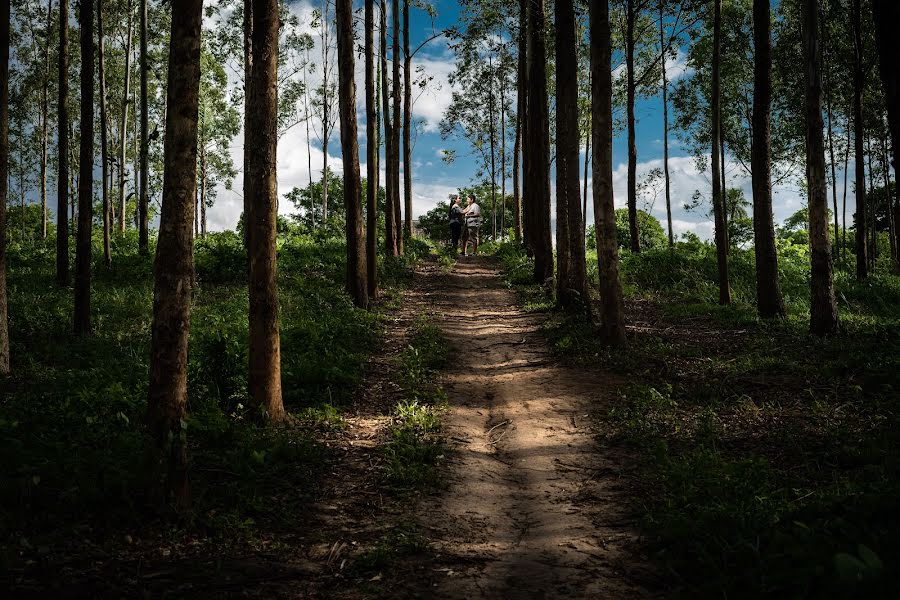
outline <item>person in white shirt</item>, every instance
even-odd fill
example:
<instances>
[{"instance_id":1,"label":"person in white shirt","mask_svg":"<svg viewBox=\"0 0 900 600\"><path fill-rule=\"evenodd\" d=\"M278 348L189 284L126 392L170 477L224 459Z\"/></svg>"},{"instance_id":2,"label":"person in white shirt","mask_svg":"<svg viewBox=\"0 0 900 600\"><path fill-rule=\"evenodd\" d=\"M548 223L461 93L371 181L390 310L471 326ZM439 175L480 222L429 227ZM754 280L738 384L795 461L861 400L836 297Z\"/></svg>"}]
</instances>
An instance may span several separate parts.
<instances>
[{"instance_id":1,"label":"person in white shirt","mask_svg":"<svg viewBox=\"0 0 900 600\"><path fill-rule=\"evenodd\" d=\"M467 205L463 212L466 224L465 235L463 241L463 255L468 257L468 246L470 242L473 244L473 255L477 253L479 242L479 233L482 222L482 214L480 206L476 203L476 198L474 194L469 194L467 198Z\"/></svg>"}]
</instances>

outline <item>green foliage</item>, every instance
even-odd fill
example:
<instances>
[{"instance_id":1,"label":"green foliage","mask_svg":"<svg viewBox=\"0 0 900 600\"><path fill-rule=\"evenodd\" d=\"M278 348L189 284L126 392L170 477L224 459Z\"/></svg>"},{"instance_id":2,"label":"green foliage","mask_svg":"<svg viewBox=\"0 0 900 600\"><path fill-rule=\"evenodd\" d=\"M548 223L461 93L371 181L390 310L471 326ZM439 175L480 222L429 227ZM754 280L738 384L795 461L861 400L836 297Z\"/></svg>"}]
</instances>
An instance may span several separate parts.
<instances>
[{"instance_id":1,"label":"green foliage","mask_svg":"<svg viewBox=\"0 0 900 600\"><path fill-rule=\"evenodd\" d=\"M658 219L643 210L637 210L637 218L641 249L646 250L657 249L666 247L668 242L666 235ZM617 241L620 248L625 249L630 248L631 241L628 208L621 208L616 210ZM590 225L587 231L586 244L587 249L596 251L595 225Z\"/></svg>"}]
</instances>

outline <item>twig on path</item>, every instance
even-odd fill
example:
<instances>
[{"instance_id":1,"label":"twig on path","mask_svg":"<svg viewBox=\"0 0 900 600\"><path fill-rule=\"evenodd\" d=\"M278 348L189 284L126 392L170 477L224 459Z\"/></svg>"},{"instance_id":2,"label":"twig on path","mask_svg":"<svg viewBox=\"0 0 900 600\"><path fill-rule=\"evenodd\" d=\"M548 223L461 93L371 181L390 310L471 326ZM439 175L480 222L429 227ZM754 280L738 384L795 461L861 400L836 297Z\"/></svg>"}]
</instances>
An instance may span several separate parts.
<instances>
[{"instance_id":1,"label":"twig on path","mask_svg":"<svg viewBox=\"0 0 900 600\"><path fill-rule=\"evenodd\" d=\"M490 428L486 433L486 434L490 439L490 434L497 428L510 423L510 421L509 420L505 420L500 423Z\"/></svg>"}]
</instances>

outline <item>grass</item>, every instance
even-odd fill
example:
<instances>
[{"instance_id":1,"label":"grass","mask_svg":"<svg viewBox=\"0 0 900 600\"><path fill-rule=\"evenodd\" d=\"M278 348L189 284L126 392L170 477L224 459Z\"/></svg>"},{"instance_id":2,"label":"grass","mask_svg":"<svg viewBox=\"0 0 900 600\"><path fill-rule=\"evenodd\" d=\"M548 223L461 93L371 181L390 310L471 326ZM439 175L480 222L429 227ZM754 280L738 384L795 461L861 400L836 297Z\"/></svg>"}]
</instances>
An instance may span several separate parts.
<instances>
[{"instance_id":1,"label":"grass","mask_svg":"<svg viewBox=\"0 0 900 600\"><path fill-rule=\"evenodd\" d=\"M381 327L379 313L355 309L343 290L345 252L343 242L287 228L278 235L282 373L285 407L296 417L293 425L276 431L255 426L247 390L247 317L246 258L239 235L231 232L213 234L195 244L196 274L189 349L189 399L187 429L190 451L193 510L173 527L157 518L159 509L145 496L144 433L152 308L152 256L140 256L133 232L114 240L112 268L103 266L100 242L95 239L92 296L93 335L80 339L71 333L72 291L54 284L54 241L9 245L8 262L13 375L0 383L0 459L7 467L0 476L0 566L5 572L32 559L47 564L47 554L65 556L128 535L137 544L164 535L232 544L251 543L266 532L289 531L303 525L295 518L319 489L331 452L317 440L317 432L341 430L343 410L351 401ZM420 259L418 245L412 244L406 259L382 261L381 279L387 298L398 298L395 288L407 280L410 262Z\"/></svg>"},{"instance_id":2,"label":"grass","mask_svg":"<svg viewBox=\"0 0 900 600\"><path fill-rule=\"evenodd\" d=\"M446 409L446 397L442 389L434 381L436 371L445 365L448 359L446 344L442 331L425 316L420 316L412 328L409 344L399 357L396 378L406 397L398 403L393 414L390 429L391 439L384 449L386 459L385 478L392 487L404 492L413 492L438 487L441 483L438 465L443 456L444 448L438 435L440 428L440 414Z\"/></svg>"},{"instance_id":3,"label":"grass","mask_svg":"<svg viewBox=\"0 0 900 600\"><path fill-rule=\"evenodd\" d=\"M766 322L756 318L753 251L733 251L730 260L733 306L718 307L715 256L712 246L696 242L678 244L675 250L623 251L620 264L629 326L628 346L614 352L601 343L594 329L559 312L549 311L544 331L560 358L588 368L608 368L634 383L620 390L617 403L600 413L604 444L629 446L640 460L634 480L635 507L641 517L648 552L682 597L894 598L900 595L900 582L891 569L900 559L900 377L900 278L887 272L885 265L864 283L841 271L834 276L842 329L836 337L821 339L809 335L808 247L779 244L779 271L789 317L784 321ZM519 287L523 302L536 302L542 292L528 282L528 260L518 247L500 250L509 282ZM589 269L596 278L596 256L589 256Z\"/></svg>"}]
</instances>

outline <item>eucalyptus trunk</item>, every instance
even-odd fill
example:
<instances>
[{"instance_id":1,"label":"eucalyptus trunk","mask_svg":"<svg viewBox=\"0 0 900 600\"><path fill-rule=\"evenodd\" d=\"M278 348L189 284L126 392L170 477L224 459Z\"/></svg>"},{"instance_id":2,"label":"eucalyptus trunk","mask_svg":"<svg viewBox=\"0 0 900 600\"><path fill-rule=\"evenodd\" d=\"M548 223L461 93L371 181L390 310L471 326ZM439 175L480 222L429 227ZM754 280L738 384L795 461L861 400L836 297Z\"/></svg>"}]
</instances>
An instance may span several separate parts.
<instances>
[{"instance_id":1,"label":"eucalyptus trunk","mask_svg":"<svg viewBox=\"0 0 900 600\"><path fill-rule=\"evenodd\" d=\"M770 7L769 0L753 0L754 53L754 78L751 162L752 170L754 243L756 273L757 311L762 318L784 317L785 310L778 277L777 252L775 238L771 181L771 112L772 90L772 53Z\"/></svg>"},{"instance_id":2,"label":"eucalyptus trunk","mask_svg":"<svg viewBox=\"0 0 900 600\"><path fill-rule=\"evenodd\" d=\"M721 26L721 0L714 0L714 31L712 65L711 119L712 129L711 133L712 147L711 157L712 173L712 187L713 207L715 222L715 239L717 259L719 294L719 303L723 305L731 303L728 269L728 246L725 215L725 211L721 173L722 168L720 160L721 117L720 98Z\"/></svg>"},{"instance_id":3,"label":"eucalyptus trunk","mask_svg":"<svg viewBox=\"0 0 900 600\"><path fill-rule=\"evenodd\" d=\"M0 49L0 377L10 374L10 346L8 320L8 297L6 275L7 219L9 145L9 44L1 44ZM10 30L10 2L2 2L0 6L0 38L9 40Z\"/></svg>"},{"instance_id":4,"label":"eucalyptus trunk","mask_svg":"<svg viewBox=\"0 0 900 600\"><path fill-rule=\"evenodd\" d=\"M189 505L188 468L186 431L183 425L187 410L188 344L194 271L192 224L197 182L197 152L202 0L173 0L169 63L180 67L169 71L164 147L164 176L159 230L154 267L154 293L147 420L149 432L148 453L155 476L149 479L154 488L151 493L161 502L173 504L177 511L185 511Z\"/></svg>"},{"instance_id":5,"label":"eucalyptus trunk","mask_svg":"<svg viewBox=\"0 0 900 600\"><path fill-rule=\"evenodd\" d=\"M532 225L531 244L534 256L534 269L533 278L536 283L543 284L553 277L553 251L550 227L550 150L546 47L546 22L544 0L532 1L529 11L528 75L527 100L528 104L527 113L528 122L526 143L530 157L526 170L526 193Z\"/></svg>"},{"instance_id":6,"label":"eucalyptus trunk","mask_svg":"<svg viewBox=\"0 0 900 600\"><path fill-rule=\"evenodd\" d=\"M97 0L98 52L98 59L100 94L100 116L101 150L102 198L103 222L103 237L104 261L108 269L111 264L110 234L111 222L110 199L108 193L108 157L107 153L108 145L106 124L107 118L107 95L105 73L103 7L103 0Z\"/></svg>"},{"instance_id":7,"label":"eucalyptus trunk","mask_svg":"<svg viewBox=\"0 0 900 600\"><path fill-rule=\"evenodd\" d=\"M409 41L409 0L403 0L403 39L404 75L403 126L404 199L404 232L407 237L412 237L412 172L411 149L411 118L412 102L411 59Z\"/></svg>"},{"instance_id":8,"label":"eucalyptus trunk","mask_svg":"<svg viewBox=\"0 0 900 600\"><path fill-rule=\"evenodd\" d=\"M856 213L854 219L856 234L856 275L858 279L865 279L868 275L866 192L865 169L864 131L862 99L865 82L861 16L861 0L851 0L851 24L853 31L854 53L853 76L853 112L854 128Z\"/></svg>"},{"instance_id":9,"label":"eucalyptus trunk","mask_svg":"<svg viewBox=\"0 0 900 600\"><path fill-rule=\"evenodd\" d=\"M94 120L94 47L93 26L94 18L92 1L82 1L79 5L81 64L81 98L78 203L78 223L76 241L74 304L74 330L77 335L88 335L91 330L91 281L93 202L93 171L94 145L93 140Z\"/></svg>"},{"instance_id":10,"label":"eucalyptus trunk","mask_svg":"<svg viewBox=\"0 0 900 600\"><path fill-rule=\"evenodd\" d=\"M393 41L392 52L392 140L391 147L392 161L390 167L392 171L393 194L392 204L394 211L394 222L398 255L404 254L404 240L402 230L401 204L400 197L400 161L401 143L400 139L401 119L401 105L400 92L401 88L400 69L400 17L399 0L392 0L392 37Z\"/></svg>"},{"instance_id":11,"label":"eucalyptus trunk","mask_svg":"<svg viewBox=\"0 0 900 600\"><path fill-rule=\"evenodd\" d=\"M374 15L374 0L365 0L365 39L364 43L365 65L366 144L367 181L366 190L366 268L369 297L373 299L377 293L377 203L379 183L379 152L375 82Z\"/></svg>"},{"instance_id":12,"label":"eucalyptus trunk","mask_svg":"<svg viewBox=\"0 0 900 600\"><path fill-rule=\"evenodd\" d=\"M140 184L138 200L139 235L139 251L143 254L149 254L149 142L148 123L149 119L148 110L148 72L149 68L148 53L148 25L147 20L148 0L140 0L140 149Z\"/></svg>"},{"instance_id":13,"label":"eucalyptus trunk","mask_svg":"<svg viewBox=\"0 0 900 600\"><path fill-rule=\"evenodd\" d=\"M70 172L70 164L68 100L68 45L69 19L68 0L60 0L60 23L58 85L58 152L57 187L56 278L58 285L64 287L69 285L69 213L68 199Z\"/></svg>"},{"instance_id":14,"label":"eucalyptus trunk","mask_svg":"<svg viewBox=\"0 0 900 600\"><path fill-rule=\"evenodd\" d=\"M626 28L625 49L627 78L626 85L626 112L628 155L627 206L629 215L630 247L633 252L641 251L637 216L637 208L636 175L637 163L635 121L636 86L635 79L635 30L637 14L634 4L636 0L626 0Z\"/></svg>"},{"instance_id":15,"label":"eucalyptus trunk","mask_svg":"<svg viewBox=\"0 0 900 600\"><path fill-rule=\"evenodd\" d=\"M592 155L592 188L599 280L601 335L606 343L616 346L625 344L624 306L619 271L618 245L613 192L612 158L612 99L611 38L607 0L590 0L589 8L590 14L591 112L593 157Z\"/></svg>"},{"instance_id":16,"label":"eucalyptus trunk","mask_svg":"<svg viewBox=\"0 0 900 600\"><path fill-rule=\"evenodd\" d=\"M668 240L670 249L674 247L674 239L671 204L670 180L669 165L668 132L669 128L668 119L668 83L666 67L666 57L667 45L665 41L664 26L664 14L665 0L660 0L659 7L659 25L661 60L661 81L663 116L663 168L665 184L665 197L667 218Z\"/></svg>"},{"instance_id":17,"label":"eucalyptus trunk","mask_svg":"<svg viewBox=\"0 0 900 600\"><path fill-rule=\"evenodd\" d=\"M387 0L382 0L381 9L380 35L382 92L383 98L382 107L384 127L386 175L385 220L385 240L386 254L393 257L400 256L397 234L396 211L394 205L394 198L393 143L394 139L393 128L394 123L391 116L390 89L388 80L387 45Z\"/></svg>"},{"instance_id":18,"label":"eucalyptus trunk","mask_svg":"<svg viewBox=\"0 0 900 600\"><path fill-rule=\"evenodd\" d=\"M250 79L247 83L248 106L245 151L249 153L246 191L250 212L245 225L249 231L249 393L260 417L271 423L280 423L286 418L282 397L276 261L276 231L277 193L276 170L277 130L277 69L279 30L278 0L246 0L252 9L252 33L250 37L252 64Z\"/></svg>"},{"instance_id":19,"label":"eucalyptus trunk","mask_svg":"<svg viewBox=\"0 0 900 600\"><path fill-rule=\"evenodd\" d=\"M124 86L122 105L122 110L119 131L119 175L118 188L120 208L119 221L119 232L125 232L126 192L125 172L127 139L128 111L130 103L131 61L132 57L132 0L127 1L127 19L125 57Z\"/></svg>"},{"instance_id":20,"label":"eucalyptus trunk","mask_svg":"<svg viewBox=\"0 0 900 600\"><path fill-rule=\"evenodd\" d=\"M589 310L585 257L584 228L581 211L579 164L580 137L578 103L578 71L576 25L574 0L555 0L556 29L555 43L556 65L556 142L557 154L556 177L557 253L557 294L559 303L566 308Z\"/></svg>"},{"instance_id":21,"label":"eucalyptus trunk","mask_svg":"<svg viewBox=\"0 0 900 600\"><path fill-rule=\"evenodd\" d=\"M805 63L806 170L808 193L809 225L811 256L811 285L810 332L817 335L827 335L835 332L838 324L837 309L833 285L831 246L829 242L827 208L828 204L822 110L822 60L819 24L819 0L803 0L801 5L802 15L802 39Z\"/></svg>"}]
</instances>

